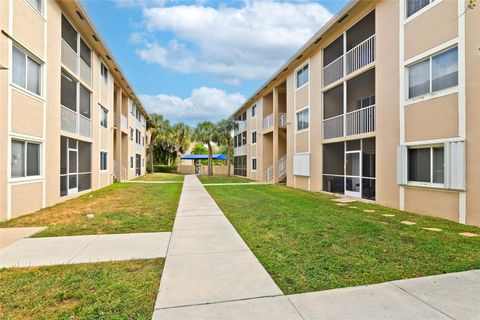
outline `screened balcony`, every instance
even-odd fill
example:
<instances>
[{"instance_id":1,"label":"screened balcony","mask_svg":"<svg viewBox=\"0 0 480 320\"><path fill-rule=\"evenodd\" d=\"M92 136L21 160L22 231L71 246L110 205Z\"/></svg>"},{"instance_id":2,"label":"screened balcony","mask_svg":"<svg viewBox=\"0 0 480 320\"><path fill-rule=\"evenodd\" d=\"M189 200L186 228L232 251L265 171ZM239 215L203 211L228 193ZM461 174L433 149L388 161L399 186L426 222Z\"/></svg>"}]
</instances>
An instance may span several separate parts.
<instances>
[{"instance_id":1,"label":"screened balcony","mask_svg":"<svg viewBox=\"0 0 480 320\"><path fill-rule=\"evenodd\" d=\"M339 80L345 76L362 68L372 63L375 59L375 13L373 11L339 37L323 50L323 85L326 86Z\"/></svg>"},{"instance_id":2,"label":"screened balcony","mask_svg":"<svg viewBox=\"0 0 480 320\"><path fill-rule=\"evenodd\" d=\"M83 86L66 72L62 71L61 76L61 130L86 137L91 137L92 133L91 122L91 93Z\"/></svg>"},{"instance_id":3,"label":"screened balcony","mask_svg":"<svg viewBox=\"0 0 480 320\"><path fill-rule=\"evenodd\" d=\"M346 82L347 85L341 84L329 90L324 93L324 108L323 135L324 139L330 139L367 133L375 131L376 122L375 91L375 70L372 69ZM343 100L346 95L346 101Z\"/></svg>"}]
</instances>

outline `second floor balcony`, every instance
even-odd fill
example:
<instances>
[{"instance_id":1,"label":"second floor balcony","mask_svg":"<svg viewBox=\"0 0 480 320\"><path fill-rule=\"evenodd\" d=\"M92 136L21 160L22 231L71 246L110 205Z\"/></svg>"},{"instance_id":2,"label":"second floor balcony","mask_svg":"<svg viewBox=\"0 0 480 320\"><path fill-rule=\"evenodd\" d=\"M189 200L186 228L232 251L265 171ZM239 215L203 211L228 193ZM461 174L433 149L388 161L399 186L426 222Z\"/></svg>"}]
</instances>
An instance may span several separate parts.
<instances>
[{"instance_id":1,"label":"second floor balcony","mask_svg":"<svg viewBox=\"0 0 480 320\"><path fill-rule=\"evenodd\" d=\"M324 139L330 139L361 134L374 132L376 124L375 118L375 105L371 105L366 107L330 118L323 120L323 135Z\"/></svg>"},{"instance_id":2,"label":"second floor balcony","mask_svg":"<svg viewBox=\"0 0 480 320\"><path fill-rule=\"evenodd\" d=\"M91 120L85 116L70 109L61 105L61 130L65 131L82 136L90 138L92 133L91 124Z\"/></svg>"}]
</instances>

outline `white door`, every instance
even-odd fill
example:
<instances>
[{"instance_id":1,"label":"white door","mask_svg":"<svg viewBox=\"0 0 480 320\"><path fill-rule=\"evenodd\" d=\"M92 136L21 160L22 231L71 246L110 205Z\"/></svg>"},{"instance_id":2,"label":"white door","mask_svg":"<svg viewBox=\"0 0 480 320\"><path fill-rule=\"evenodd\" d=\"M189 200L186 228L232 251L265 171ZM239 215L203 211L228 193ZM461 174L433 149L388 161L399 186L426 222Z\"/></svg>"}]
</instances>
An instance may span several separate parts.
<instances>
[{"instance_id":1,"label":"white door","mask_svg":"<svg viewBox=\"0 0 480 320\"><path fill-rule=\"evenodd\" d=\"M345 195L350 196L361 198L361 151L346 151L345 158Z\"/></svg>"}]
</instances>

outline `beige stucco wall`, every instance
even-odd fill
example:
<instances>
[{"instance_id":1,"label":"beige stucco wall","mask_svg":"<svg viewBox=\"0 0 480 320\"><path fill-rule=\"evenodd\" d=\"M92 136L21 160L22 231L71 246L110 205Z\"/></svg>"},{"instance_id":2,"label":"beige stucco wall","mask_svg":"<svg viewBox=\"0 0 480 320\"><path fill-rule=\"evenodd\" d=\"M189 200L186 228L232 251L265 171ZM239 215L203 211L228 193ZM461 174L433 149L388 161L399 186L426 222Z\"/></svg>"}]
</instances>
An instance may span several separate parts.
<instances>
[{"instance_id":1,"label":"beige stucco wall","mask_svg":"<svg viewBox=\"0 0 480 320\"><path fill-rule=\"evenodd\" d=\"M6 152L0 152L0 221L7 218L7 203L10 203L12 217L31 212L77 196L82 193L60 198L60 139L61 135L92 143L92 191L113 182L113 158L114 153L113 138L114 127L113 86L114 79L110 73L107 92L102 99L100 92L100 66L101 56L93 48L99 45L91 42L91 31L85 34L86 26L85 22L78 26L79 18L63 10L56 1L45 1L46 20L23 0L9 2L5 1L0 2L0 27L29 51L45 62L42 68L42 82L43 92L40 98L36 97L24 90L14 88L8 84L8 72L0 72L0 104L6 108L0 108L0 149ZM61 22L62 10L92 50L92 85L83 84L91 91L91 119L92 137L88 138L61 131L60 106L61 34ZM10 141L7 130L8 119L10 119L12 136L33 136L43 140L41 151L43 168L41 167L42 177L9 182L7 170L10 163L7 152ZM10 53L7 37L2 34L0 38L0 65L7 66ZM101 130L99 120L99 102L101 97L103 106L109 110L108 120L110 128ZM108 172L100 172L99 150L108 150ZM11 31L8 22L9 10L13 10L12 15L14 17ZM71 10L75 2L66 2L61 4ZM146 147L141 147L141 154L144 159ZM11 107L7 107L9 93L11 97ZM145 128L141 125L140 130L145 137ZM142 166L142 175L146 171ZM12 190L9 197L8 189ZM11 114L6 113L11 108Z\"/></svg>"},{"instance_id":2,"label":"beige stucco wall","mask_svg":"<svg viewBox=\"0 0 480 320\"><path fill-rule=\"evenodd\" d=\"M467 145L467 213L466 222L473 225L480 226L480 149L480 52L480 39L478 30L480 30L480 9L477 4L476 10L468 10L465 15L466 23L466 62L467 66L466 71L466 123Z\"/></svg>"},{"instance_id":3,"label":"beige stucco wall","mask_svg":"<svg viewBox=\"0 0 480 320\"><path fill-rule=\"evenodd\" d=\"M307 131L304 131L297 133L296 134L295 153L299 153L309 152L309 134L308 129Z\"/></svg>"},{"instance_id":4,"label":"beige stucco wall","mask_svg":"<svg viewBox=\"0 0 480 320\"><path fill-rule=\"evenodd\" d=\"M36 183L20 184L13 185L11 190L12 196L11 200L12 212L12 217L16 217L21 215L35 211L42 207L43 183L41 182L34 182Z\"/></svg>"},{"instance_id":5,"label":"beige stucco wall","mask_svg":"<svg viewBox=\"0 0 480 320\"><path fill-rule=\"evenodd\" d=\"M456 93L445 96L405 106L405 139L407 142L456 137L458 136L458 96Z\"/></svg>"},{"instance_id":6,"label":"beige stucco wall","mask_svg":"<svg viewBox=\"0 0 480 320\"><path fill-rule=\"evenodd\" d=\"M442 0L436 5L424 13L405 24L405 59L408 59L456 37L457 35L458 24L457 13L458 12L457 1L447 0Z\"/></svg>"},{"instance_id":7,"label":"beige stucco wall","mask_svg":"<svg viewBox=\"0 0 480 320\"><path fill-rule=\"evenodd\" d=\"M459 201L457 192L451 192L443 190L438 190L422 188L415 188L405 187L405 210L411 212L425 214L454 221L458 221L458 205Z\"/></svg>"},{"instance_id":8,"label":"beige stucco wall","mask_svg":"<svg viewBox=\"0 0 480 320\"><path fill-rule=\"evenodd\" d=\"M298 89L296 89L295 94L295 102L296 110L300 109L304 107L308 106L309 98L309 96L308 85L304 85L304 86Z\"/></svg>"}]
</instances>

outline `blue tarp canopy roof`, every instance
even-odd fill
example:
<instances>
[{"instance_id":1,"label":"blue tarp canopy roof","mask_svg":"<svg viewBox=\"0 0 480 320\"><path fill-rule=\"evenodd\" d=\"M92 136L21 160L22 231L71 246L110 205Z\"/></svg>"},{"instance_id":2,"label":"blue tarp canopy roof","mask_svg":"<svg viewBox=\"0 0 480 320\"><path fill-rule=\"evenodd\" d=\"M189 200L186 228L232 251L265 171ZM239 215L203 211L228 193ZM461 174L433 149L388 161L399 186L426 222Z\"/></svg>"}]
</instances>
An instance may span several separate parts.
<instances>
[{"instance_id":1,"label":"blue tarp canopy roof","mask_svg":"<svg viewBox=\"0 0 480 320\"><path fill-rule=\"evenodd\" d=\"M181 158L183 160L208 160L208 155L206 154L194 155L192 154L182 155ZM213 160L226 160L228 159L225 155L221 154L213 154L212 157Z\"/></svg>"}]
</instances>

